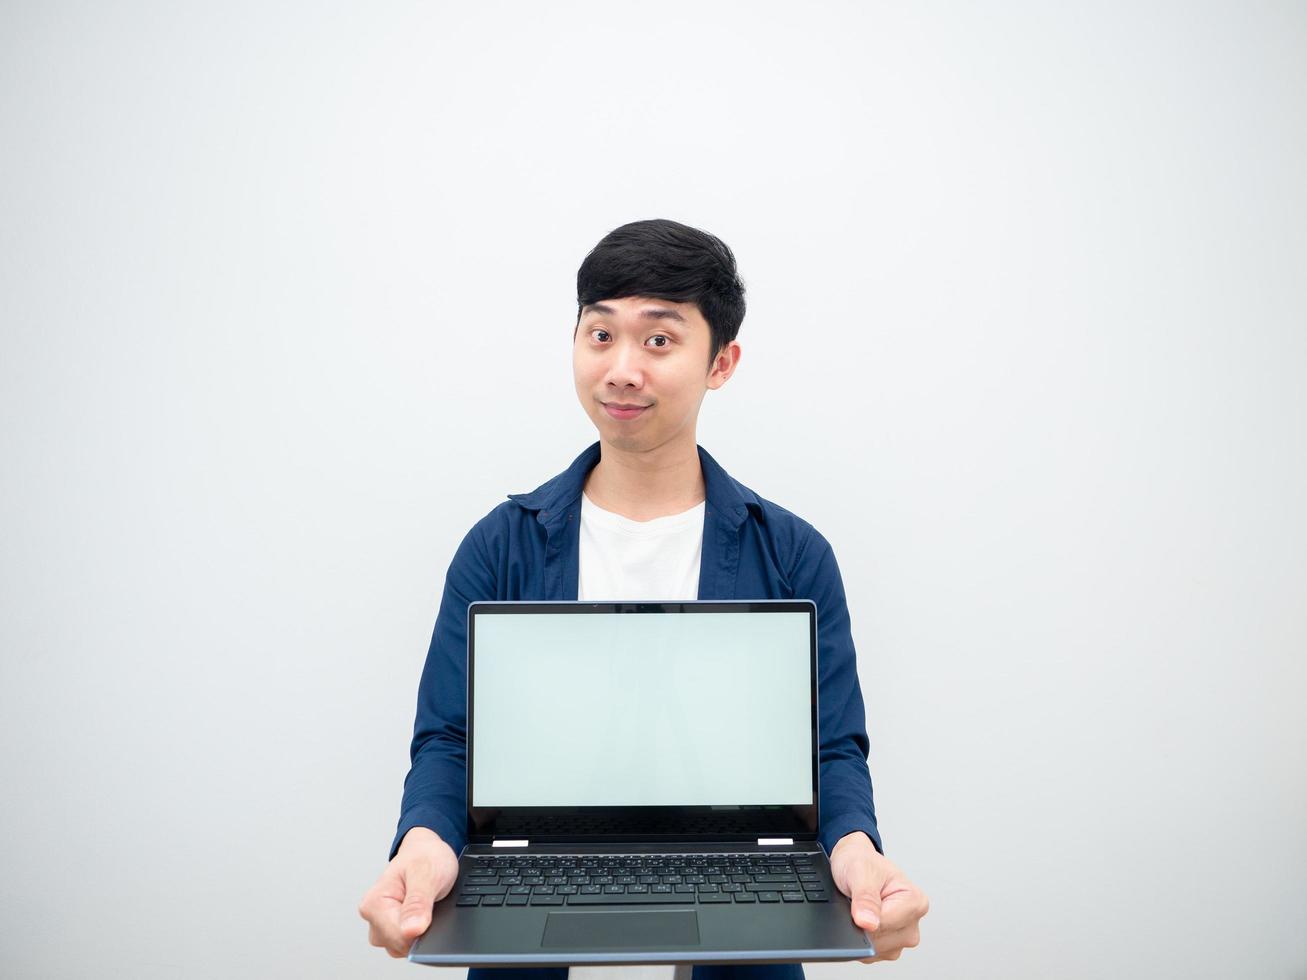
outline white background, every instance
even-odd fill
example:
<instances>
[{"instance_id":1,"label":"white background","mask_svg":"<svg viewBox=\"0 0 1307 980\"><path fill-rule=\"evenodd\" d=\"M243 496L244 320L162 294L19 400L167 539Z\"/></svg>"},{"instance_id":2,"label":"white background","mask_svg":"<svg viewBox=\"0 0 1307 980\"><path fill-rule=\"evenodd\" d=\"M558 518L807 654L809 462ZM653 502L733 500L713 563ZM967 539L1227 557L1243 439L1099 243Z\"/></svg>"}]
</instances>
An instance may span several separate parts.
<instances>
[{"instance_id":1,"label":"white background","mask_svg":"<svg viewBox=\"0 0 1307 980\"><path fill-rule=\"evenodd\" d=\"M809 520L831 540L844 573L867 708L878 809L888 852L932 897L922 945L893 966L809 966L809 977L1307 977L1307 745L1302 706L1307 683L1307 302L1307 14L1299 3L512 3L8 3L0 15L0 973L17 977L417 976L369 945L355 906L383 867L398 813L417 684L449 559L466 529L498 502L554 476L596 437L574 394L569 364L576 266L603 233L629 220L666 216L715 232L734 248L750 292L738 375L705 400L698 439L735 478Z\"/></svg>"}]
</instances>

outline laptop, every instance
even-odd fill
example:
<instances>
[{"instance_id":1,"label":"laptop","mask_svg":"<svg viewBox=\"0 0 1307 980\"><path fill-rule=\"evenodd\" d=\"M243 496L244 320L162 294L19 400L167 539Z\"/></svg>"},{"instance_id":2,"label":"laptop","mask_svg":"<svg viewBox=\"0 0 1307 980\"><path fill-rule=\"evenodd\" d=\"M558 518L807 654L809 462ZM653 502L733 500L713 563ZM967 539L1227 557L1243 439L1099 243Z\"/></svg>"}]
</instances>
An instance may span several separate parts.
<instances>
[{"instance_id":1,"label":"laptop","mask_svg":"<svg viewBox=\"0 0 1307 980\"><path fill-rule=\"evenodd\" d=\"M467 835L454 888L434 908L431 926L411 947L410 962L450 966L538 966L632 964L743 964L852 960L875 955L869 936L853 923L849 901L834 885L827 856L819 845L817 607L807 599L674 602L473 602L468 606Z\"/></svg>"}]
</instances>

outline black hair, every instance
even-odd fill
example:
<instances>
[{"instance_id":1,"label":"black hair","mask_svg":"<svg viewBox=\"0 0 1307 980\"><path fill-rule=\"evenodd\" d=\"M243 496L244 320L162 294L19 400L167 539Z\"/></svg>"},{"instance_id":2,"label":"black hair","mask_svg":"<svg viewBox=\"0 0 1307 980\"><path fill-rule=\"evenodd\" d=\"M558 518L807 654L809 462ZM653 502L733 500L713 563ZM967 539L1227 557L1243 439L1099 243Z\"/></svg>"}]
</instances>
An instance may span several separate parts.
<instances>
[{"instance_id":1,"label":"black hair","mask_svg":"<svg viewBox=\"0 0 1307 980\"><path fill-rule=\"evenodd\" d=\"M735 257L727 244L707 232L667 219L633 221L611 231L587 254L577 273L578 325L584 306L605 300L635 296L695 303L710 327L710 368L718 353L736 337L745 314L744 284L738 275Z\"/></svg>"}]
</instances>

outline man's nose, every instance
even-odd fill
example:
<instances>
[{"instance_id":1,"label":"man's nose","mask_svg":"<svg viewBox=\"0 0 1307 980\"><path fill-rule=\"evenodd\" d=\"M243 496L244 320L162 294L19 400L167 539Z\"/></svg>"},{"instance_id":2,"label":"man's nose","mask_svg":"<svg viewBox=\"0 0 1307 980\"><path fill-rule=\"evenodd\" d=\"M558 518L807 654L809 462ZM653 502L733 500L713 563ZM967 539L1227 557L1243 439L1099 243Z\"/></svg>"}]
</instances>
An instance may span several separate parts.
<instances>
[{"instance_id":1,"label":"man's nose","mask_svg":"<svg viewBox=\"0 0 1307 980\"><path fill-rule=\"evenodd\" d=\"M613 352L607 381L609 385L620 387L629 386L639 388L642 384L643 379L639 356L640 352L633 349L628 345L620 345Z\"/></svg>"}]
</instances>

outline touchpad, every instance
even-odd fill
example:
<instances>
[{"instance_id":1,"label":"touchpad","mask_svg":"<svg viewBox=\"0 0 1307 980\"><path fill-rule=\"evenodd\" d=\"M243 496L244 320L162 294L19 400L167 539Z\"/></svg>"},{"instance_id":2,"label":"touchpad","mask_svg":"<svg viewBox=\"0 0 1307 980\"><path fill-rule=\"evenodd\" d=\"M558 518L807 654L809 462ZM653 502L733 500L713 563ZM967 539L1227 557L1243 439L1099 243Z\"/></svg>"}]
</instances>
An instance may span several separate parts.
<instances>
[{"instance_id":1,"label":"touchpad","mask_svg":"<svg viewBox=\"0 0 1307 980\"><path fill-rule=\"evenodd\" d=\"M598 912L548 912L542 947L603 947L696 946L700 943L697 922L697 912L693 910L619 910Z\"/></svg>"}]
</instances>

